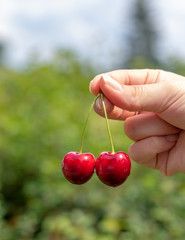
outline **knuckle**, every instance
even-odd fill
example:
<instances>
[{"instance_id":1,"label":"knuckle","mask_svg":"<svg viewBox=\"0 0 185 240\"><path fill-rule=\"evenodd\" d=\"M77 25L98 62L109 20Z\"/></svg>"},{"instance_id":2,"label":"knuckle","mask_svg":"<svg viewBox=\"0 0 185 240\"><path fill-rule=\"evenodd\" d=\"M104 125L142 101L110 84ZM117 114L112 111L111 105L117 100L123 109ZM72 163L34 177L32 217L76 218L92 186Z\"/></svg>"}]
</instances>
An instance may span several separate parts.
<instances>
[{"instance_id":1,"label":"knuckle","mask_svg":"<svg viewBox=\"0 0 185 240\"><path fill-rule=\"evenodd\" d=\"M144 92L144 87L141 85L136 88L137 89L136 92L136 97L140 98L142 96Z\"/></svg>"},{"instance_id":2,"label":"knuckle","mask_svg":"<svg viewBox=\"0 0 185 240\"><path fill-rule=\"evenodd\" d=\"M160 137L153 136L149 138L150 144L153 148L157 149L162 146L161 145Z\"/></svg>"},{"instance_id":3,"label":"knuckle","mask_svg":"<svg viewBox=\"0 0 185 240\"><path fill-rule=\"evenodd\" d=\"M155 79L155 83L160 82L162 80L163 80L165 73L165 71L160 69L157 69L155 70L156 74Z\"/></svg>"},{"instance_id":4,"label":"knuckle","mask_svg":"<svg viewBox=\"0 0 185 240\"><path fill-rule=\"evenodd\" d=\"M164 176L162 177L169 177L173 175L172 173L171 175L171 173L166 170L168 169L159 169L160 173Z\"/></svg>"},{"instance_id":5,"label":"knuckle","mask_svg":"<svg viewBox=\"0 0 185 240\"><path fill-rule=\"evenodd\" d=\"M141 85L137 85L139 86L132 86L131 91L132 99L131 104L132 102L134 106L137 106L137 110L141 111L140 110L142 109L142 105L141 101L142 97L144 94L144 87Z\"/></svg>"}]
</instances>

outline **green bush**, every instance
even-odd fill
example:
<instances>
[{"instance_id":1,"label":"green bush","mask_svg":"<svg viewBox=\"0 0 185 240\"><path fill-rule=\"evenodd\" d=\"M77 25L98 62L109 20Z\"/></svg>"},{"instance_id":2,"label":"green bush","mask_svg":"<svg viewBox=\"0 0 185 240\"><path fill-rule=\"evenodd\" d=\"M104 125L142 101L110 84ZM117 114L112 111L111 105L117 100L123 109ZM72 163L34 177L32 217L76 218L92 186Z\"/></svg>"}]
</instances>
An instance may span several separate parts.
<instances>
[{"instance_id":1,"label":"green bush","mask_svg":"<svg viewBox=\"0 0 185 240\"><path fill-rule=\"evenodd\" d=\"M132 168L131 175L125 183L117 188L111 188L102 184L95 175L87 184L79 186L73 185L66 181L61 171L61 160L68 151L79 151L80 140L85 119L93 97L88 90L90 80L95 74L89 66L80 64L73 55L62 55L53 64L34 67L29 71L22 73L10 71L3 68L0 69L0 172L1 179L0 186L0 240L43 240L47 239L56 240L120 240L124 239L131 240L156 240L185 239L185 184L183 175L178 175L168 178L163 177L158 172L139 166L132 162ZM110 146L106 129L105 120L101 118L92 112L85 137L84 152L91 152L97 157L100 152L110 150ZM125 135L123 131L122 122L110 121L111 128L116 150L122 150L126 152L131 141Z\"/></svg>"}]
</instances>

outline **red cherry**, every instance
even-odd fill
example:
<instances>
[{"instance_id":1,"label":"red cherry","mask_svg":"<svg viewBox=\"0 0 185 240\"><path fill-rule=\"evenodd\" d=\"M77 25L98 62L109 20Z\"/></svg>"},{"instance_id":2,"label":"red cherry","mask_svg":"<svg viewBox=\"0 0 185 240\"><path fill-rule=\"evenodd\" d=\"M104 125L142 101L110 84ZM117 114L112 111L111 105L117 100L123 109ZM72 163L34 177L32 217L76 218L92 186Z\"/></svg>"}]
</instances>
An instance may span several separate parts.
<instances>
[{"instance_id":1,"label":"red cherry","mask_svg":"<svg viewBox=\"0 0 185 240\"><path fill-rule=\"evenodd\" d=\"M102 152L97 159L95 164L96 172L100 180L105 184L110 186L115 187L122 184L127 178L130 174L131 164L129 157L126 153L122 152L118 152L114 154L112 154L109 152Z\"/></svg>"},{"instance_id":2,"label":"red cherry","mask_svg":"<svg viewBox=\"0 0 185 240\"><path fill-rule=\"evenodd\" d=\"M83 153L79 154L78 152L70 152L66 154L62 162L62 170L64 175L67 180L74 184L83 184L88 181L91 177L94 171L95 162L95 158L93 154L89 153Z\"/></svg>"}]
</instances>

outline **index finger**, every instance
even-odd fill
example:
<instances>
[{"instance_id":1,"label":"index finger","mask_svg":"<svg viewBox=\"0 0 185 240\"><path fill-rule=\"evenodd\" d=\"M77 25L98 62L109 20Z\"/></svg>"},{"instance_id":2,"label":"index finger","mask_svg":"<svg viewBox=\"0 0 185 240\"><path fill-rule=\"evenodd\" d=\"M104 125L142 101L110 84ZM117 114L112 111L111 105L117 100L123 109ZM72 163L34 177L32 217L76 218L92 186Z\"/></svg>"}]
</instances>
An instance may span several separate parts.
<instances>
[{"instance_id":1,"label":"index finger","mask_svg":"<svg viewBox=\"0 0 185 240\"><path fill-rule=\"evenodd\" d=\"M111 77L112 78L121 84L128 85L133 85L152 84L158 82L162 80L162 74L160 74L164 71L160 70L140 69L136 69L132 70L118 70L109 72L102 74L97 75L91 82L90 85L90 91L95 95L97 95L100 91L100 80L102 75Z\"/></svg>"}]
</instances>

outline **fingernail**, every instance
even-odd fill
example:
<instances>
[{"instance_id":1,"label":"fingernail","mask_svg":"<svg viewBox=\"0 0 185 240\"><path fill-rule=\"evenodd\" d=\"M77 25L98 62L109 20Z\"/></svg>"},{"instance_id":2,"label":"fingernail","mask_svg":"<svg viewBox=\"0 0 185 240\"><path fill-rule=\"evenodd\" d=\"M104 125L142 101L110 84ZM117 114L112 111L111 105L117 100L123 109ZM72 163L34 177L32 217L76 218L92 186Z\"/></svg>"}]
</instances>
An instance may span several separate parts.
<instances>
[{"instance_id":1,"label":"fingernail","mask_svg":"<svg viewBox=\"0 0 185 240\"><path fill-rule=\"evenodd\" d=\"M102 75L103 80L104 78L105 84L106 84L112 88L118 91L120 91L122 88L122 86L112 78L106 75Z\"/></svg>"},{"instance_id":2,"label":"fingernail","mask_svg":"<svg viewBox=\"0 0 185 240\"><path fill-rule=\"evenodd\" d=\"M176 142L178 138L178 135L176 134L172 134L174 135L167 135L166 137L167 141L172 142Z\"/></svg>"}]
</instances>

